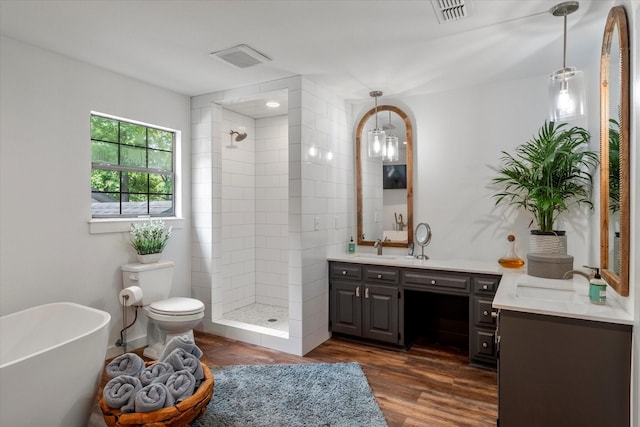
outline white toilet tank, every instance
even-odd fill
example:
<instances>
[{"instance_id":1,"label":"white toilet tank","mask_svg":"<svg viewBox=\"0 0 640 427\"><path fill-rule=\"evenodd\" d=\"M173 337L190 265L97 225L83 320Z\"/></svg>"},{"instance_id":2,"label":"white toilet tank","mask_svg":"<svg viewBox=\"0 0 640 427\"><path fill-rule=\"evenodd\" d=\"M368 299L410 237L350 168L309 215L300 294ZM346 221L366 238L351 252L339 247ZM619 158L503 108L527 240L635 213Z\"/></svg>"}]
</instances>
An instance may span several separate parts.
<instances>
[{"instance_id":1,"label":"white toilet tank","mask_svg":"<svg viewBox=\"0 0 640 427\"><path fill-rule=\"evenodd\" d=\"M142 289L143 297L142 301L143 305L148 305L157 301L163 300L169 297L171 288L174 270L174 261L160 261L158 262L145 264L137 263L122 265L121 267L123 279L123 288L131 286L138 286Z\"/></svg>"}]
</instances>

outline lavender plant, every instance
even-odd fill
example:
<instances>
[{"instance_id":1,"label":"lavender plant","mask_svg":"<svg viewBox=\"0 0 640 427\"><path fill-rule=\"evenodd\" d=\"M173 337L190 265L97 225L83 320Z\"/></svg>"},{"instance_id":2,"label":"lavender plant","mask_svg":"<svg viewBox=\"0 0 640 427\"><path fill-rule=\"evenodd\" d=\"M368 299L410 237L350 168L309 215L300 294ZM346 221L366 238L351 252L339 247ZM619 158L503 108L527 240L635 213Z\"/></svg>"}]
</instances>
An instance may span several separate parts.
<instances>
[{"instance_id":1,"label":"lavender plant","mask_svg":"<svg viewBox=\"0 0 640 427\"><path fill-rule=\"evenodd\" d=\"M139 255L144 255L157 253L161 253L165 247L172 232L172 227L165 231L165 222L161 219L153 220L150 219L149 221L132 223L130 232L131 236L131 245Z\"/></svg>"}]
</instances>

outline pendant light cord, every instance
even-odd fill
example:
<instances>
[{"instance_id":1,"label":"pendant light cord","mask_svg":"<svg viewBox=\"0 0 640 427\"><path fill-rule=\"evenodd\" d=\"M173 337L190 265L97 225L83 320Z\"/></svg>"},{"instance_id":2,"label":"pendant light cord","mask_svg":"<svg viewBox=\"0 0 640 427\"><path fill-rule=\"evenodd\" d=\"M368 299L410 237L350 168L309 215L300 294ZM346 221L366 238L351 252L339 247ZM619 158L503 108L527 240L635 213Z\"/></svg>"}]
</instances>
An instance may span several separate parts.
<instances>
[{"instance_id":1,"label":"pendant light cord","mask_svg":"<svg viewBox=\"0 0 640 427\"><path fill-rule=\"evenodd\" d=\"M566 68L566 63L567 33L567 13L565 13L563 18L564 20L564 28L563 49L563 70L567 69Z\"/></svg>"},{"instance_id":2,"label":"pendant light cord","mask_svg":"<svg viewBox=\"0 0 640 427\"><path fill-rule=\"evenodd\" d=\"M375 96L375 125L376 131L379 127L378 126L378 113L377 106L378 108L377 101L377 96Z\"/></svg>"}]
</instances>

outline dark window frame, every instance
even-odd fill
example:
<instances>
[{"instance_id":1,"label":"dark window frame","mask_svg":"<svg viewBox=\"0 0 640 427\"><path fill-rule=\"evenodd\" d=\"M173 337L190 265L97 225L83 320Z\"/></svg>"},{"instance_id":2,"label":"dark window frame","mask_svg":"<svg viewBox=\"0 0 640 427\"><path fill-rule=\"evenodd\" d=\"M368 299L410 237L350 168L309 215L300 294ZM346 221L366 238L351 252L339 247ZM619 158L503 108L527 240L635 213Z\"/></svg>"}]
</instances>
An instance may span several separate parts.
<instances>
[{"instance_id":1,"label":"dark window frame","mask_svg":"<svg viewBox=\"0 0 640 427\"><path fill-rule=\"evenodd\" d=\"M117 164L110 162L93 161L93 150L91 166L92 176L95 170L118 172L118 191L102 191L91 186L91 193L92 203L91 214L92 218L127 218L150 217L174 217L176 213L176 145L177 131L121 118L91 112L90 119L90 143L98 142L117 146ZM93 125L92 121L94 117L112 121L117 123L117 141L110 141L93 138ZM144 128L144 146L128 144L123 142L121 128L123 124L138 126ZM130 148L132 147L144 149L145 167L127 166L122 164L122 147ZM171 149L165 149L149 146L149 130L166 132L171 134ZM140 191L130 191L123 174L133 173L146 175L146 192ZM170 169L165 169L149 167L150 153L169 153L171 157L170 164ZM170 192L158 192L150 191L150 179L151 175L159 175L170 180ZM146 198L146 208L144 212L127 212L126 206L131 195ZM94 199L118 204L117 212L101 213L94 211ZM170 208L159 212L152 212L152 205L156 198L163 198L170 203ZM112 197L117 194L117 200Z\"/></svg>"}]
</instances>

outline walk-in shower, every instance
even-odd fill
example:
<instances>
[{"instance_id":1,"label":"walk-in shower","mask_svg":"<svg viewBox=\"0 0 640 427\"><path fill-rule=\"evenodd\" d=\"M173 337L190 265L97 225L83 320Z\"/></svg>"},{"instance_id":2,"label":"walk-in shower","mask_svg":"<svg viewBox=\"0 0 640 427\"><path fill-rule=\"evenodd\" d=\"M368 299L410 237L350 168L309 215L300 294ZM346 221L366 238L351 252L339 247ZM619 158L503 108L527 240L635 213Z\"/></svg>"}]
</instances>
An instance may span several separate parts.
<instances>
[{"instance_id":1,"label":"walk-in shower","mask_svg":"<svg viewBox=\"0 0 640 427\"><path fill-rule=\"evenodd\" d=\"M288 219L289 213L288 168L288 117L285 109L274 110L265 106L266 102L274 98L274 93L249 99L217 102L221 109L218 133L223 144L229 141L226 147L234 150L221 149L220 204L220 216L221 234L219 244L220 258L218 275L220 283L212 287L212 306L218 301L219 310L214 310L212 322L219 324L288 339L289 329L289 291L288 287L289 253ZM278 94L282 104L287 104L287 90Z\"/></svg>"}]
</instances>

